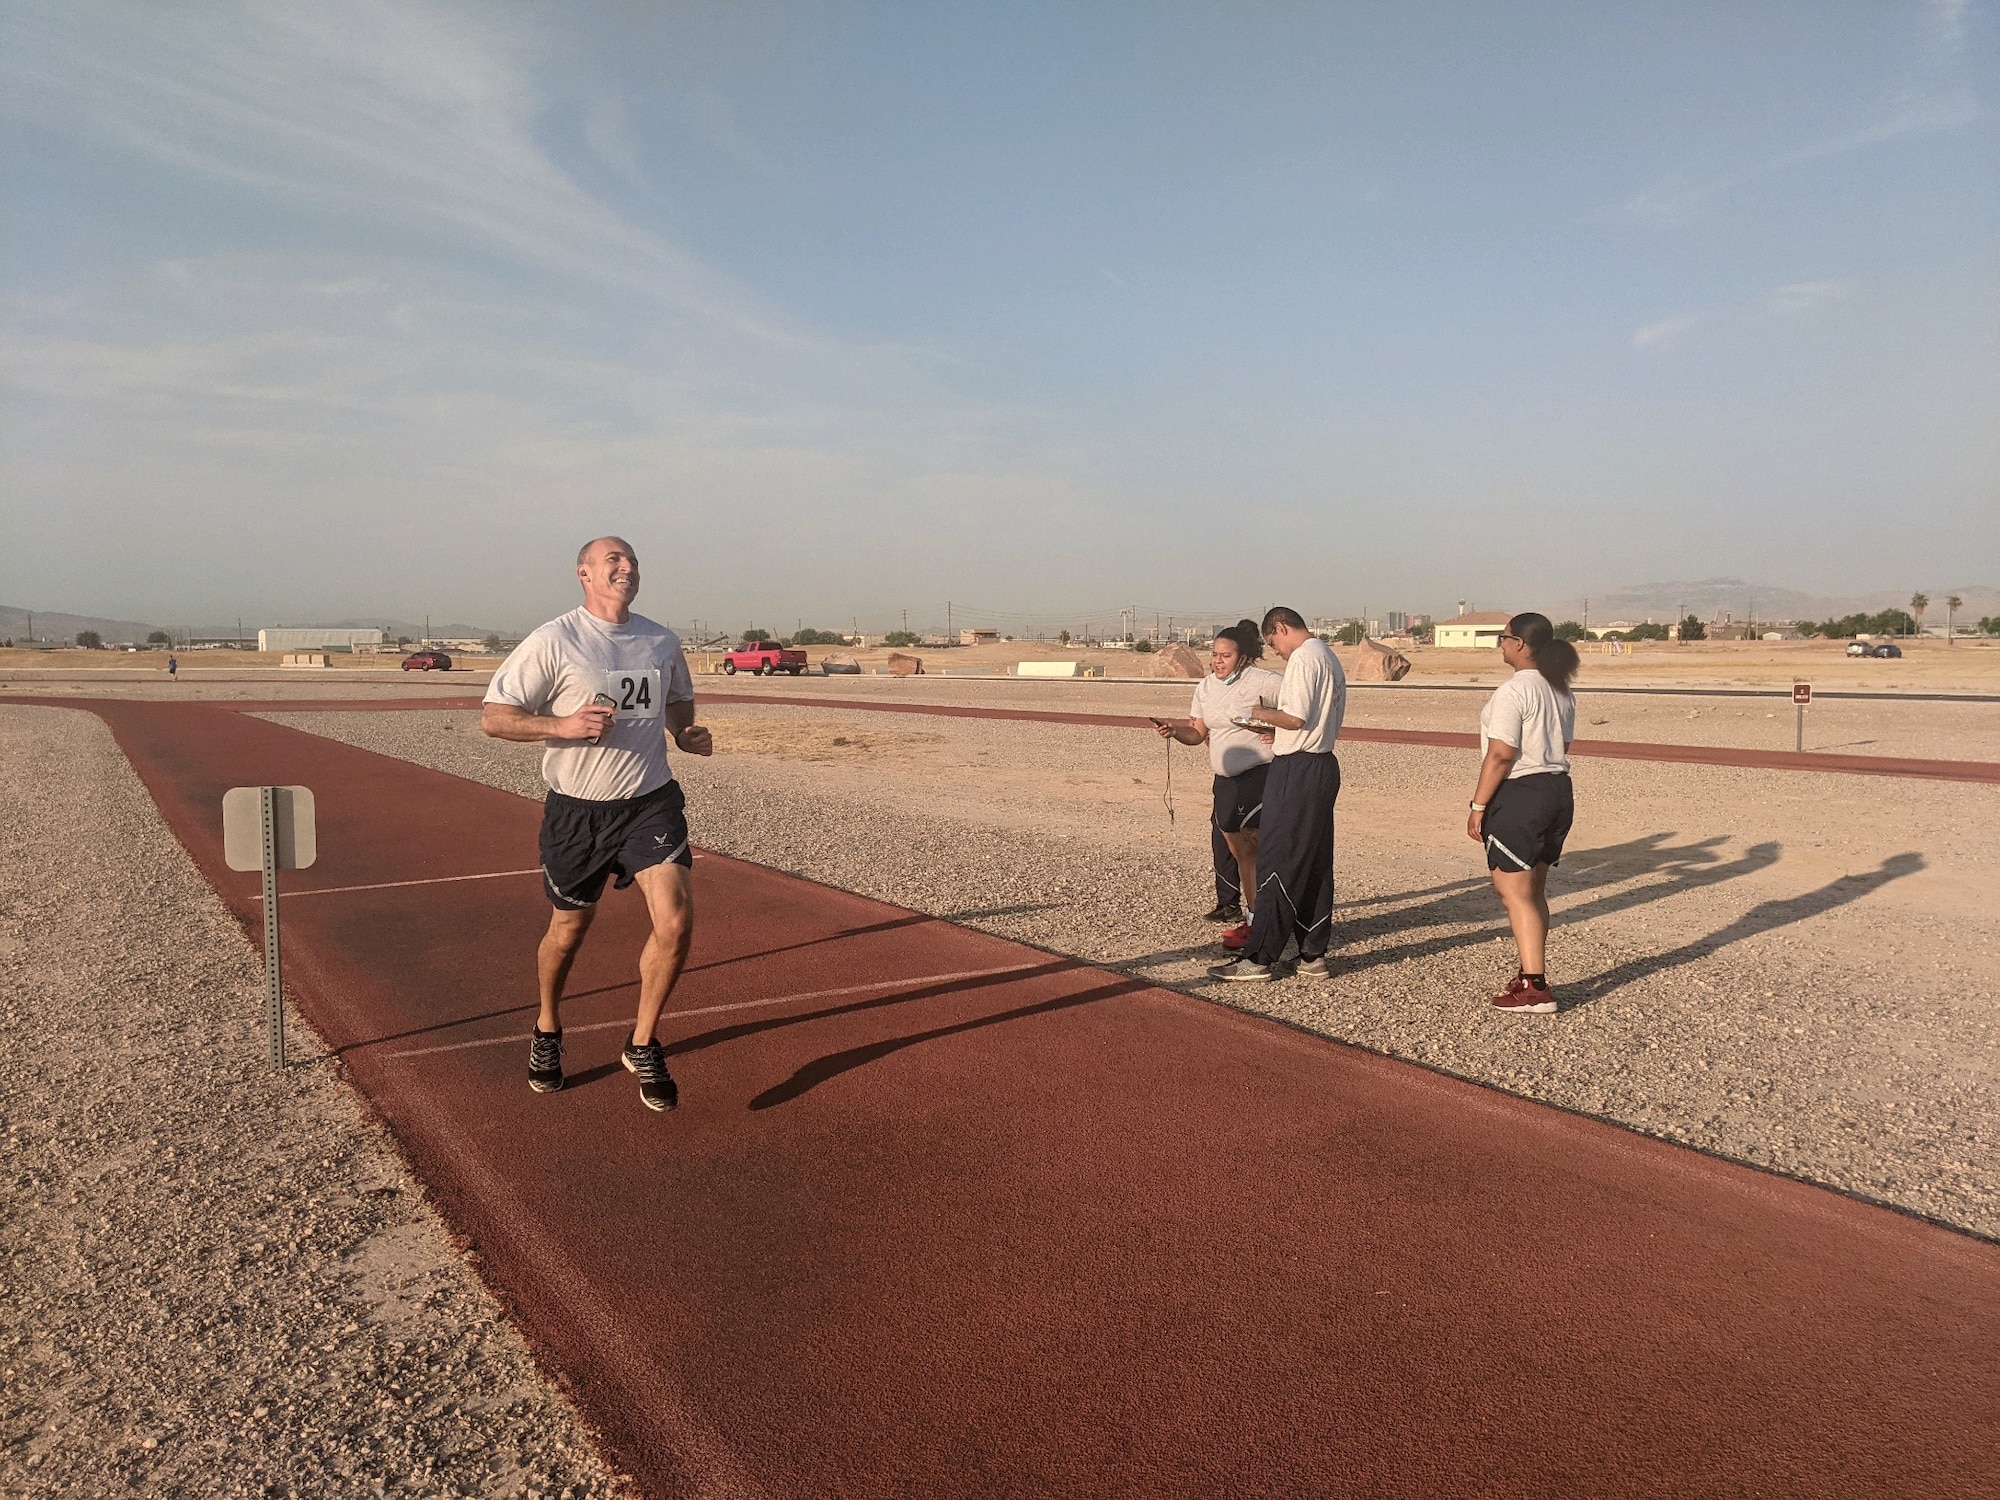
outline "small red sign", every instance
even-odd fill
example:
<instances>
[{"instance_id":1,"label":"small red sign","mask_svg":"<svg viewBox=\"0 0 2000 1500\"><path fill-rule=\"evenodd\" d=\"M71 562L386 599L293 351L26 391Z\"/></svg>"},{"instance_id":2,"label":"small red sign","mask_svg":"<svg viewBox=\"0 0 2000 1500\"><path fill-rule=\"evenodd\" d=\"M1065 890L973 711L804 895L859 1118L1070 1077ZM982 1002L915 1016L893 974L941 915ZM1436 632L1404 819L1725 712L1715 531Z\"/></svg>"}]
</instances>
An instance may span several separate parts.
<instances>
[{"instance_id":1,"label":"small red sign","mask_svg":"<svg viewBox=\"0 0 2000 1500\"><path fill-rule=\"evenodd\" d=\"M1811 704L1812 690L1809 683L1801 682L1795 682L1792 689L1792 700L1795 705L1803 707Z\"/></svg>"}]
</instances>

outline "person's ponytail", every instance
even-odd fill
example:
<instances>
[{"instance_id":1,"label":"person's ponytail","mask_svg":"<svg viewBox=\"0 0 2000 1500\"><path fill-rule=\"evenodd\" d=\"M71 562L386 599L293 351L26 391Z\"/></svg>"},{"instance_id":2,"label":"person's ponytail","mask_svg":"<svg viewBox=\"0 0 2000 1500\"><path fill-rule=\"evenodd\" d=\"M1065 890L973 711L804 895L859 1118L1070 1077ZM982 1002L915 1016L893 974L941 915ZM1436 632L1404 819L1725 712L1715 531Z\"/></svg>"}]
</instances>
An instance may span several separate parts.
<instances>
[{"instance_id":1,"label":"person's ponytail","mask_svg":"<svg viewBox=\"0 0 2000 1500\"><path fill-rule=\"evenodd\" d=\"M1580 665L1580 657L1573 644L1556 636L1551 622L1541 613L1528 612L1513 616L1508 623L1508 633L1520 639L1529 652L1538 673L1559 693L1567 693Z\"/></svg>"},{"instance_id":2,"label":"person's ponytail","mask_svg":"<svg viewBox=\"0 0 2000 1500\"><path fill-rule=\"evenodd\" d=\"M1249 619L1241 619L1236 625L1224 628L1217 632L1218 637L1229 639L1237 648L1240 664L1245 666L1253 664L1262 658L1264 644L1257 622Z\"/></svg>"}]
</instances>

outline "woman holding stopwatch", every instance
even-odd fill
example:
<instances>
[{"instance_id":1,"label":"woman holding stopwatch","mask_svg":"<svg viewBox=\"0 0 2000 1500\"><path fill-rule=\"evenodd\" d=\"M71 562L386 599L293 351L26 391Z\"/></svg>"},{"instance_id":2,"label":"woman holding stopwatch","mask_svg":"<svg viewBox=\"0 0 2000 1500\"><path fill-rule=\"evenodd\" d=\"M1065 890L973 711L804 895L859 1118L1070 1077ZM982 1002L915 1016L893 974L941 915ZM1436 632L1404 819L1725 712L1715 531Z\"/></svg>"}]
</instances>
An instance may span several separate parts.
<instances>
[{"instance_id":1,"label":"woman holding stopwatch","mask_svg":"<svg viewBox=\"0 0 2000 1500\"><path fill-rule=\"evenodd\" d=\"M1153 720L1159 734L1186 745L1207 744L1213 773L1211 841L1217 903L1206 919L1231 924L1223 936L1224 946L1240 948L1249 931L1242 893L1257 891L1257 847L1264 788L1273 754L1270 737L1237 723L1261 705L1275 703L1281 675L1255 665L1264 652L1257 623L1246 619L1219 632L1211 648L1211 673L1197 684L1187 721Z\"/></svg>"}]
</instances>

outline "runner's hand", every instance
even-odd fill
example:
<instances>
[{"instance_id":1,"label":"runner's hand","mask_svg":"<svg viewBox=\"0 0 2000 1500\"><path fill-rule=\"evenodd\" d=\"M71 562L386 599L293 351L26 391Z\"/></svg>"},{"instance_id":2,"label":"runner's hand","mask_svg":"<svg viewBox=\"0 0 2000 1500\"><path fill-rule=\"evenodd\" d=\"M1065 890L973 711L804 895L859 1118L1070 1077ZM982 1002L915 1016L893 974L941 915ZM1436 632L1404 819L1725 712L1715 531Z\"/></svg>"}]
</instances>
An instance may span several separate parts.
<instances>
[{"instance_id":1,"label":"runner's hand","mask_svg":"<svg viewBox=\"0 0 2000 1500\"><path fill-rule=\"evenodd\" d=\"M687 753L699 756L710 756L713 751L712 735L706 726L695 724L677 732L675 736L675 743L678 748Z\"/></svg>"},{"instance_id":2,"label":"runner's hand","mask_svg":"<svg viewBox=\"0 0 2000 1500\"><path fill-rule=\"evenodd\" d=\"M1475 842L1484 842L1483 825L1485 813L1480 811L1471 811L1468 818L1467 831L1468 837Z\"/></svg>"},{"instance_id":3,"label":"runner's hand","mask_svg":"<svg viewBox=\"0 0 2000 1500\"><path fill-rule=\"evenodd\" d=\"M615 716L611 709L595 704L588 704L574 712L556 719L552 738L568 740L589 741L599 739L610 728Z\"/></svg>"}]
</instances>

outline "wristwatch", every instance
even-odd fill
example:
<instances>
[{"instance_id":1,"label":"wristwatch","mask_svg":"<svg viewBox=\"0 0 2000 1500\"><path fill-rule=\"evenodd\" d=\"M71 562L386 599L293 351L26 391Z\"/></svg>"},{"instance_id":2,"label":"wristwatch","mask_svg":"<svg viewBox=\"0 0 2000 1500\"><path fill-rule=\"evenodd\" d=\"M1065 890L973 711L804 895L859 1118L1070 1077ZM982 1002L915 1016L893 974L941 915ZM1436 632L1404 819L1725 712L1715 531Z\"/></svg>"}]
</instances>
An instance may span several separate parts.
<instances>
[{"instance_id":1,"label":"wristwatch","mask_svg":"<svg viewBox=\"0 0 2000 1500\"><path fill-rule=\"evenodd\" d=\"M1468 804L1470 810L1477 812L1482 812L1487 810L1488 804L1476 801L1470 801Z\"/></svg>"}]
</instances>

